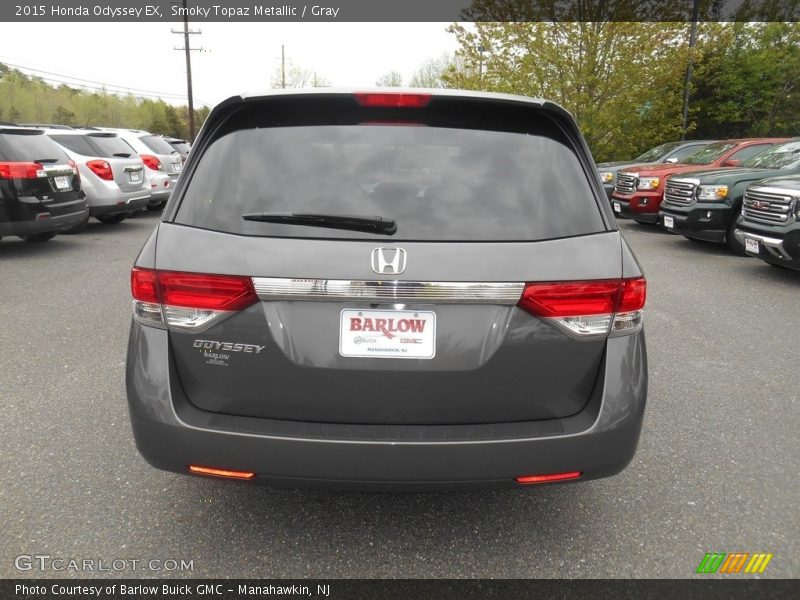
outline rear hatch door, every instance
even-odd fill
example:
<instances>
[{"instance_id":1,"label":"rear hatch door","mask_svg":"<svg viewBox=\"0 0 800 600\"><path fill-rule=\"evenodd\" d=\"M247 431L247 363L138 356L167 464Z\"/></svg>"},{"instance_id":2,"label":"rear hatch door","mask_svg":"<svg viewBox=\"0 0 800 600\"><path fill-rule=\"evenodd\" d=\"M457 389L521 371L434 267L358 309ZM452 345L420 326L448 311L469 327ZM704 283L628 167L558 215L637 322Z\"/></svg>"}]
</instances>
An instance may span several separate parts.
<instances>
[{"instance_id":1,"label":"rear hatch door","mask_svg":"<svg viewBox=\"0 0 800 600\"><path fill-rule=\"evenodd\" d=\"M152 151L152 152L160 161L165 172L173 178L177 178L181 171L182 167L182 160L178 152L167 143L162 137L156 135L148 134L139 136L139 140Z\"/></svg>"},{"instance_id":2,"label":"rear hatch door","mask_svg":"<svg viewBox=\"0 0 800 600\"><path fill-rule=\"evenodd\" d=\"M61 147L44 134L43 130L32 129L0 128L0 162L27 166L18 173L26 172L24 177L14 178L16 187L15 194L22 202L38 201L54 216L75 211L74 206L82 201L83 197L80 186L80 179L72 161Z\"/></svg>"},{"instance_id":3,"label":"rear hatch door","mask_svg":"<svg viewBox=\"0 0 800 600\"><path fill-rule=\"evenodd\" d=\"M123 192L133 192L145 188L143 163L134 150L123 140L113 133L107 132L93 132L86 135L91 139L92 144L97 148L98 155L108 161L111 166L115 182Z\"/></svg>"},{"instance_id":4,"label":"rear hatch door","mask_svg":"<svg viewBox=\"0 0 800 600\"><path fill-rule=\"evenodd\" d=\"M182 272L242 276L259 297L254 304L208 317L202 310L173 309L170 346L180 385L192 403L207 411L276 419L340 423L437 424L508 422L564 417L581 411L598 383L606 344L605 338L578 339L516 307L526 281L601 280L621 278L621 242L600 205L591 159L567 115L532 104L434 96L425 107L412 110L362 106L351 96L276 98L247 102L222 122L214 135L197 143L188 164L190 177L158 235L157 269L170 274L180 296ZM392 221L397 230L323 227L280 219L293 213L375 216Z\"/></svg>"}]
</instances>

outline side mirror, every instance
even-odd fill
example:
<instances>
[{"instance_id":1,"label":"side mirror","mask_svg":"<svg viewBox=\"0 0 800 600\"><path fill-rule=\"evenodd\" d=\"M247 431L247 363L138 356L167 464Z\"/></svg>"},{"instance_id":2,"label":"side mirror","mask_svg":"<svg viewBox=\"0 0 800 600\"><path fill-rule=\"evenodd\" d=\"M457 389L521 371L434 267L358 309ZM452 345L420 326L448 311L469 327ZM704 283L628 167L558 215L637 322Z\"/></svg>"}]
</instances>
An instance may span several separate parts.
<instances>
[{"instance_id":1,"label":"side mirror","mask_svg":"<svg viewBox=\"0 0 800 600\"><path fill-rule=\"evenodd\" d=\"M673 164L678 162L678 159L675 157L670 157L665 160L666 163L670 163Z\"/></svg>"},{"instance_id":2,"label":"side mirror","mask_svg":"<svg viewBox=\"0 0 800 600\"><path fill-rule=\"evenodd\" d=\"M730 159L725 161L722 165L724 167L737 167L741 165L742 161L737 159Z\"/></svg>"}]
</instances>

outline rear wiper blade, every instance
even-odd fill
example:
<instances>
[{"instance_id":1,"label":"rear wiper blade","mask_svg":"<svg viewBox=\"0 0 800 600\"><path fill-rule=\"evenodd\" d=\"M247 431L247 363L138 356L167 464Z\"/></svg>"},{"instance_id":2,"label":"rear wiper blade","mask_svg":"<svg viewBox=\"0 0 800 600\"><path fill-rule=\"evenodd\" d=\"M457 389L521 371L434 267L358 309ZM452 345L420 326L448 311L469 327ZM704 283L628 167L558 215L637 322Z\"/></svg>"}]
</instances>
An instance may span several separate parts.
<instances>
[{"instance_id":1,"label":"rear wiper blade","mask_svg":"<svg viewBox=\"0 0 800 600\"><path fill-rule=\"evenodd\" d=\"M392 235L397 231L397 225L394 220L379 216L342 215L318 213L273 213L262 212L241 215L243 220L260 222L307 226L359 231L370 233Z\"/></svg>"},{"instance_id":2,"label":"rear wiper blade","mask_svg":"<svg viewBox=\"0 0 800 600\"><path fill-rule=\"evenodd\" d=\"M128 153L113 153L113 157L130 158L132 154Z\"/></svg>"},{"instance_id":3,"label":"rear wiper blade","mask_svg":"<svg viewBox=\"0 0 800 600\"><path fill-rule=\"evenodd\" d=\"M34 159L33 162L38 163L46 163L50 164L58 162L58 159L52 158L40 158L38 159Z\"/></svg>"}]
</instances>

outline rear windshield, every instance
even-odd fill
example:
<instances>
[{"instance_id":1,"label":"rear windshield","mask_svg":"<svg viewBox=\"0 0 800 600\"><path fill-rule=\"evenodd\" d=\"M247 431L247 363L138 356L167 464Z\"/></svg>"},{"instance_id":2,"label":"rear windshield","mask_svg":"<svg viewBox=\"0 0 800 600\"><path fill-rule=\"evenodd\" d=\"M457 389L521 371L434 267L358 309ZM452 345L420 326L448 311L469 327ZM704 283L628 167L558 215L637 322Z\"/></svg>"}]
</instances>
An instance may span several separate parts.
<instances>
[{"instance_id":1,"label":"rear windshield","mask_svg":"<svg viewBox=\"0 0 800 600\"><path fill-rule=\"evenodd\" d=\"M693 165L709 164L719 159L737 145L733 143L716 142L708 145L687 157L681 161L685 164L695 164Z\"/></svg>"},{"instance_id":2,"label":"rear windshield","mask_svg":"<svg viewBox=\"0 0 800 600\"><path fill-rule=\"evenodd\" d=\"M172 147L180 153L187 154L190 149L189 145L185 142L168 142Z\"/></svg>"},{"instance_id":3,"label":"rear windshield","mask_svg":"<svg viewBox=\"0 0 800 600\"><path fill-rule=\"evenodd\" d=\"M634 159L635 162L653 162L658 160L669 154L671 152L681 144L681 142L672 142L663 144L651 149Z\"/></svg>"},{"instance_id":4,"label":"rear windshield","mask_svg":"<svg viewBox=\"0 0 800 600\"><path fill-rule=\"evenodd\" d=\"M31 132L17 132L10 130L1 130L0 135L0 160L6 161L29 162L38 162L48 164L65 164L69 159L63 149L41 131Z\"/></svg>"},{"instance_id":5,"label":"rear windshield","mask_svg":"<svg viewBox=\"0 0 800 600\"><path fill-rule=\"evenodd\" d=\"M168 155L173 153L174 149L161 137L153 135L145 135L138 138L152 151L157 154Z\"/></svg>"},{"instance_id":6,"label":"rear windshield","mask_svg":"<svg viewBox=\"0 0 800 600\"><path fill-rule=\"evenodd\" d=\"M279 127L237 130L216 140L203 154L176 215L176 223L245 235L291 237L374 239L381 237L370 233L242 220L242 214L266 212L317 212L340 215L379 216L394 219L398 229L391 239L453 241L539 240L588 234L605 230L592 190L578 158L567 142L549 135L563 135L551 125L545 136L512 132L440 127L387 125L379 124Z\"/></svg>"},{"instance_id":7,"label":"rear windshield","mask_svg":"<svg viewBox=\"0 0 800 600\"><path fill-rule=\"evenodd\" d=\"M97 149L99 153L98 156L110 158L115 157L128 158L137 155L130 145L116 135L111 135L89 134L88 137Z\"/></svg>"},{"instance_id":8,"label":"rear windshield","mask_svg":"<svg viewBox=\"0 0 800 600\"><path fill-rule=\"evenodd\" d=\"M99 156L96 150L86 136L82 135L73 135L49 134L49 137L62 146L73 152L81 155L90 157Z\"/></svg>"},{"instance_id":9,"label":"rear windshield","mask_svg":"<svg viewBox=\"0 0 800 600\"><path fill-rule=\"evenodd\" d=\"M754 168L777 169L781 169L792 166L800 162L800 139L776 146L757 155L742 163L742 167Z\"/></svg>"}]
</instances>

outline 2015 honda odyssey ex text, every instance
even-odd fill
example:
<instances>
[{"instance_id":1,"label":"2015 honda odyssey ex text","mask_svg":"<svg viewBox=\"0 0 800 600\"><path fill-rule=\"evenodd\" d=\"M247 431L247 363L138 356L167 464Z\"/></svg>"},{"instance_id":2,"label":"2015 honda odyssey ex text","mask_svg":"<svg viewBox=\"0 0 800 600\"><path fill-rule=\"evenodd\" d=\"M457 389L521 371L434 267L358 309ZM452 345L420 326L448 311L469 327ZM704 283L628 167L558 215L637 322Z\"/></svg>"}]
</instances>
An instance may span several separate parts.
<instances>
[{"instance_id":1,"label":"2015 honda odyssey ex text","mask_svg":"<svg viewBox=\"0 0 800 600\"><path fill-rule=\"evenodd\" d=\"M620 472L635 455L647 393L646 351L642 321L646 284L640 267L618 231L591 156L571 115L551 102L509 95L453 91L383 90L371 92L331 90L296 91L230 98L215 108L205 122L159 224L143 248L132 271L133 315L127 361L127 390L132 426L139 451L154 466L171 471L291 486L314 484L344 488L410 489L519 485L600 478Z\"/></svg>"}]
</instances>

